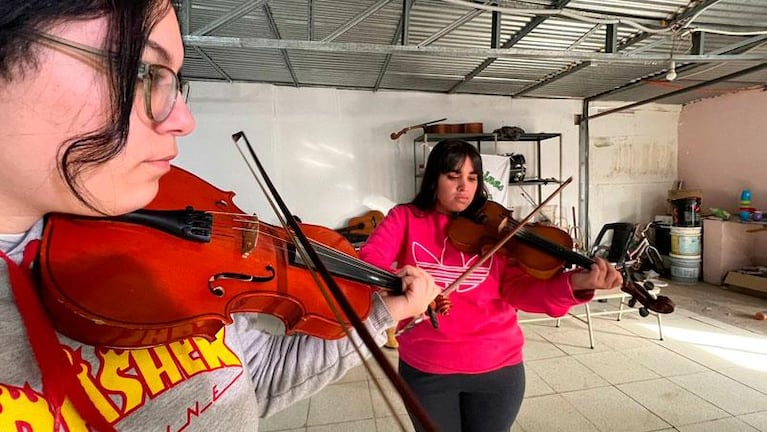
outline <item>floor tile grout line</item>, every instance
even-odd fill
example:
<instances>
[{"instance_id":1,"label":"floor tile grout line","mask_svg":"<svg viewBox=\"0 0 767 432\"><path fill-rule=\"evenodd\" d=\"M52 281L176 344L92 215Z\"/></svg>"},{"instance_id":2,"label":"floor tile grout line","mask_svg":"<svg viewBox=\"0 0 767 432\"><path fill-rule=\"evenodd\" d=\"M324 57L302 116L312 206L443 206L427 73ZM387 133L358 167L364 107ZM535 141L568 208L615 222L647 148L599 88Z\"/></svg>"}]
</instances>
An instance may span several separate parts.
<instances>
[{"instance_id":1,"label":"floor tile grout line","mask_svg":"<svg viewBox=\"0 0 767 432\"><path fill-rule=\"evenodd\" d=\"M677 425L673 424L670 420L665 418L655 411L627 393L625 392L616 385L616 390L617 390L646 410L651 413L665 423L676 430L678 430L678 426L688 426L685 424L681 425ZM710 402L682 387L670 380L666 377L661 377L660 379L667 381L674 385L695 396L706 402L710 403ZM663 428L658 430L664 430ZM722 408L716 407L720 409Z\"/></svg>"}]
</instances>

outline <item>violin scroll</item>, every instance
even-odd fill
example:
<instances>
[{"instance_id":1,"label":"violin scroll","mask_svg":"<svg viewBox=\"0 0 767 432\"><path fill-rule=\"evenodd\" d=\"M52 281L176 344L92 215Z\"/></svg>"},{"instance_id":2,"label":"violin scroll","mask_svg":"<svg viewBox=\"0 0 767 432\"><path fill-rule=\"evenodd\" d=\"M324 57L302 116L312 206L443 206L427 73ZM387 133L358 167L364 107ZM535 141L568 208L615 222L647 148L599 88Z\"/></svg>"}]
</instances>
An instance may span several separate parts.
<instances>
[{"instance_id":1,"label":"violin scroll","mask_svg":"<svg viewBox=\"0 0 767 432\"><path fill-rule=\"evenodd\" d=\"M645 282L641 284L634 279L627 267L623 267L623 284L620 290L632 296L627 305L633 307L637 302L641 304L640 313L643 317L648 315L650 311L661 314L667 314L672 313L675 309L675 304L668 296L656 295L652 293L653 287L652 282Z\"/></svg>"}]
</instances>

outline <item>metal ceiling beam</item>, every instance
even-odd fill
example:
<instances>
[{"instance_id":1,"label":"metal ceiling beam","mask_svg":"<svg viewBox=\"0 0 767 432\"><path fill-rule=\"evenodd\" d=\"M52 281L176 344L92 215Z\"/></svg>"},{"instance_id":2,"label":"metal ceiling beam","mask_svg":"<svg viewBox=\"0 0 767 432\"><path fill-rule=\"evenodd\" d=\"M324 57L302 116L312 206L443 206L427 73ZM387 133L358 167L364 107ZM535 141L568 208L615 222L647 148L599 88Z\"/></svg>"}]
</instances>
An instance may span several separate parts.
<instances>
[{"instance_id":1,"label":"metal ceiling beam","mask_svg":"<svg viewBox=\"0 0 767 432\"><path fill-rule=\"evenodd\" d=\"M314 5L313 0L308 0L307 9L307 37L309 41L314 40L314 34L313 36L314 28Z\"/></svg>"},{"instance_id":2,"label":"metal ceiling beam","mask_svg":"<svg viewBox=\"0 0 767 432\"><path fill-rule=\"evenodd\" d=\"M516 93L512 94L511 97L520 97L545 85L550 84L558 80L568 76L592 64L589 60L584 62L574 63L569 65L563 69L551 75L546 76L539 80L537 82L522 89ZM575 48L587 39L600 28L603 24L597 24L571 44L567 49L569 51ZM605 34L610 33L608 29Z\"/></svg>"},{"instance_id":3,"label":"metal ceiling beam","mask_svg":"<svg viewBox=\"0 0 767 432\"><path fill-rule=\"evenodd\" d=\"M645 40L653 36L653 34L644 32L633 36L626 40L619 43L616 51L622 51L627 48L635 44Z\"/></svg>"},{"instance_id":4,"label":"metal ceiling beam","mask_svg":"<svg viewBox=\"0 0 767 432\"><path fill-rule=\"evenodd\" d=\"M408 24L410 21L410 11L415 3L415 0L402 0L402 16L397 24L397 28L394 32L391 42L392 45L396 44L397 40L401 40L402 45L407 45L407 34L410 27ZM392 54L387 54L381 66L381 69L378 73L378 77L374 86L373 87L373 91L378 91L381 87L381 83L389 67L389 63L391 63Z\"/></svg>"},{"instance_id":5,"label":"metal ceiling beam","mask_svg":"<svg viewBox=\"0 0 767 432\"><path fill-rule=\"evenodd\" d=\"M566 77L582 69L591 65L591 61L585 61L571 64L558 72L547 76L511 95L513 97L519 97L532 91ZM615 47L617 43L617 26L613 25L608 25L605 32L606 44L605 51L611 54L614 50L607 46L608 43L612 43L612 47ZM589 30L570 45L567 50L572 50L589 38L592 35L603 25L601 24L596 24Z\"/></svg>"},{"instance_id":6,"label":"metal ceiling beam","mask_svg":"<svg viewBox=\"0 0 767 432\"><path fill-rule=\"evenodd\" d=\"M586 119L590 120L611 114L672 97L715 84L721 82L730 80L765 69L767 69L767 63L763 63L740 71L726 75L707 81L664 94L655 96L647 99L591 115Z\"/></svg>"},{"instance_id":7,"label":"metal ceiling beam","mask_svg":"<svg viewBox=\"0 0 767 432\"><path fill-rule=\"evenodd\" d=\"M643 52L649 49L654 48L667 42L668 42L668 36L663 35L655 40L632 50L627 54L634 55Z\"/></svg>"},{"instance_id":8,"label":"metal ceiling beam","mask_svg":"<svg viewBox=\"0 0 767 432\"><path fill-rule=\"evenodd\" d=\"M674 17L670 21L671 25L680 25L722 0L704 0L699 2L692 7L685 10ZM652 79L666 72L665 69L647 77L643 77L636 79L616 88L587 97L586 100L595 100L601 97L618 92L624 91L637 85L642 83L647 79ZM617 50L621 51L637 43L646 40L654 35L646 32L642 32L619 44ZM667 38L664 36L659 39L639 48L632 50L630 54L636 54L666 42ZM684 71L684 67L677 67L677 73ZM702 51L698 52L692 51L696 55L703 55ZM695 34L703 34L699 32Z\"/></svg>"},{"instance_id":9,"label":"metal ceiling beam","mask_svg":"<svg viewBox=\"0 0 767 432\"><path fill-rule=\"evenodd\" d=\"M605 34L605 41L604 52L609 53L615 53L617 50L618 42L617 44L618 26L615 24L607 24Z\"/></svg>"},{"instance_id":10,"label":"metal ceiling beam","mask_svg":"<svg viewBox=\"0 0 767 432\"><path fill-rule=\"evenodd\" d=\"M720 2L723 0L704 0L700 1L692 7L687 9L681 13L672 20L672 23L683 23L690 19L694 17L700 12L704 11L715 4Z\"/></svg>"},{"instance_id":11,"label":"metal ceiling beam","mask_svg":"<svg viewBox=\"0 0 767 432\"><path fill-rule=\"evenodd\" d=\"M189 34L191 35L198 36L207 35L224 26L244 16L264 4L268 0L251 0L246 2L245 2L199 29Z\"/></svg>"},{"instance_id":12,"label":"metal ceiling beam","mask_svg":"<svg viewBox=\"0 0 767 432\"><path fill-rule=\"evenodd\" d=\"M690 53L696 55L700 55L704 53L705 49L705 32L695 32L692 36L692 45Z\"/></svg>"},{"instance_id":13,"label":"metal ceiling beam","mask_svg":"<svg viewBox=\"0 0 767 432\"><path fill-rule=\"evenodd\" d=\"M194 48L197 53L227 81L231 83L233 81L232 77L217 64L208 54L203 51L201 47L194 46Z\"/></svg>"},{"instance_id":14,"label":"metal ceiling beam","mask_svg":"<svg viewBox=\"0 0 767 432\"><path fill-rule=\"evenodd\" d=\"M282 39L281 35L278 28L273 16L271 9L268 4L264 4L263 9L271 30L276 39ZM290 74L293 81L295 87L299 87L299 81L296 74L292 64L287 50L284 49L280 50L286 66Z\"/></svg>"},{"instance_id":15,"label":"metal ceiling beam","mask_svg":"<svg viewBox=\"0 0 767 432\"><path fill-rule=\"evenodd\" d=\"M496 11L492 11L491 30L491 48L499 48L501 43L502 19L501 13Z\"/></svg>"},{"instance_id":16,"label":"metal ceiling beam","mask_svg":"<svg viewBox=\"0 0 767 432\"><path fill-rule=\"evenodd\" d=\"M710 52L709 54L730 54L741 53L749 50L759 45L761 45L767 42L767 35L758 35L752 37L748 39L742 40Z\"/></svg>"},{"instance_id":17,"label":"metal ceiling beam","mask_svg":"<svg viewBox=\"0 0 767 432\"><path fill-rule=\"evenodd\" d=\"M374 85L374 91L378 91L382 82L387 71L392 58L392 54L387 54L385 57L380 70L378 76Z\"/></svg>"},{"instance_id":18,"label":"metal ceiling beam","mask_svg":"<svg viewBox=\"0 0 767 432\"><path fill-rule=\"evenodd\" d=\"M510 48L545 21L550 16L535 16L521 29L502 45L501 49L506 49ZM498 57L491 57L486 59L478 66L468 74L459 82L449 89L447 93L451 94L464 85L492 64ZM567 5L572 0L556 0L550 7L554 9L560 9Z\"/></svg>"},{"instance_id":19,"label":"metal ceiling beam","mask_svg":"<svg viewBox=\"0 0 767 432\"><path fill-rule=\"evenodd\" d=\"M534 84L524 88L518 92L512 95L512 97L519 97L532 91L566 77L592 64L589 60L584 62L574 63L569 65L555 74L545 77ZM605 53L613 53L622 49L622 45L618 45L617 38L617 26L613 24L608 24L605 30ZM572 50L589 38L592 35L603 25L601 24L596 24L591 29L581 36L568 47L567 50Z\"/></svg>"},{"instance_id":20,"label":"metal ceiling beam","mask_svg":"<svg viewBox=\"0 0 767 432\"><path fill-rule=\"evenodd\" d=\"M409 45L410 21L410 13L415 0L403 0L403 10L401 19L398 24L401 37L401 45ZM392 42L393 45L395 42Z\"/></svg>"},{"instance_id":21,"label":"metal ceiling beam","mask_svg":"<svg viewBox=\"0 0 767 432\"><path fill-rule=\"evenodd\" d=\"M671 23L681 23L695 16L695 15L716 3L720 2L722 0L705 0L698 3L694 6L685 10L668 21ZM641 32L618 44L617 51L621 51L635 44L645 40L653 36L653 34L645 32Z\"/></svg>"},{"instance_id":22,"label":"metal ceiling beam","mask_svg":"<svg viewBox=\"0 0 767 432\"><path fill-rule=\"evenodd\" d=\"M245 48L290 49L325 52L383 54L393 54L397 53L460 57L467 56L500 58L505 57L512 58L557 59L589 61L605 63L662 64L668 62L668 55L634 55L556 50L544 50L509 48L466 48L429 46L421 47L410 45L386 45L367 43L346 43L336 42L328 43L316 41L284 40L261 38L247 38L200 36L188 35L183 38L187 46L197 46L205 48ZM767 54L714 55L710 53L702 55L683 55L675 56L675 60L679 63L687 62L700 63L743 61L767 62Z\"/></svg>"},{"instance_id":23,"label":"metal ceiling beam","mask_svg":"<svg viewBox=\"0 0 767 432\"><path fill-rule=\"evenodd\" d=\"M556 73L520 90L516 93L512 94L512 97L519 97L532 91L577 72L592 65L590 61L585 61L571 66L564 70Z\"/></svg>"},{"instance_id":24,"label":"metal ceiling beam","mask_svg":"<svg viewBox=\"0 0 767 432\"><path fill-rule=\"evenodd\" d=\"M726 56L737 55L759 45L763 44L767 42L767 35L758 35L718 49L706 54L708 56ZM655 79L665 74L667 70L663 70L635 80L623 85L585 98L590 101L597 100L603 97L626 91L643 84L649 80ZM691 71L701 66L700 64L694 63L677 65L676 70L679 78L683 78L683 74ZM675 56L676 61L680 56Z\"/></svg>"},{"instance_id":25,"label":"metal ceiling beam","mask_svg":"<svg viewBox=\"0 0 767 432\"><path fill-rule=\"evenodd\" d=\"M182 0L179 9L179 18L180 28L183 35L190 34L191 26L192 0ZM200 47L192 47L198 55L224 78L228 82L233 82L232 77L221 67ZM210 31L214 31L217 27L211 27ZM207 26L199 31L205 32Z\"/></svg>"},{"instance_id":26,"label":"metal ceiling beam","mask_svg":"<svg viewBox=\"0 0 767 432\"><path fill-rule=\"evenodd\" d=\"M380 0L339 27L333 32L322 40L324 42L331 42L370 16L390 3L393 0Z\"/></svg>"},{"instance_id":27,"label":"metal ceiling beam","mask_svg":"<svg viewBox=\"0 0 767 432\"><path fill-rule=\"evenodd\" d=\"M574 49L586 40L601 27L602 24L595 24L591 29L581 36L569 46L568 46L567 50L572 50Z\"/></svg>"},{"instance_id":28,"label":"metal ceiling beam","mask_svg":"<svg viewBox=\"0 0 767 432\"><path fill-rule=\"evenodd\" d=\"M437 31L416 45L419 46L427 46L466 23L472 20L486 11L479 9L475 9L468 12L441 29ZM484 4L490 3L489 1Z\"/></svg>"},{"instance_id":29,"label":"metal ceiling beam","mask_svg":"<svg viewBox=\"0 0 767 432\"><path fill-rule=\"evenodd\" d=\"M179 21L181 33L182 35L189 34L191 22L191 0L181 0L179 8Z\"/></svg>"},{"instance_id":30,"label":"metal ceiling beam","mask_svg":"<svg viewBox=\"0 0 767 432\"><path fill-rule=\"evenodd\" d=\"M416 0L403 0L403 12L391 41L391 45L395 44L401 39L401 45L407 45L407 38L406 36L408 32L410 16L410 12ZM378 91L391 61L392 54L387 54L384 59L382 66L374 86L374 91Z\"/></svg>"}]
</instances>

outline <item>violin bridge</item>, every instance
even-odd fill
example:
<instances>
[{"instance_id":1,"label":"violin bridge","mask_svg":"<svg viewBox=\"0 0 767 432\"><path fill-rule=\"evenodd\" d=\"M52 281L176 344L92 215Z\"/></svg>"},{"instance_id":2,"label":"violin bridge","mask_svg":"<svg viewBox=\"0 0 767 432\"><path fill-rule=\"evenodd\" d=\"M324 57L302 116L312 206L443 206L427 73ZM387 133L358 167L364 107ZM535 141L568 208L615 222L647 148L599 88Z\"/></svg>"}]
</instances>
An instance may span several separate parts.
<instances>
[{"instance_id":1,"label":"violin bridge","mask_svg":"<svg viewBox=\"0 0 767 432\"><path fill-rule=\"evenodd\" d=\"M242 222L242 229L241 254L242 258L247 258L251 254L254 249L258 239L258 217L255 215Z\"/></svg>"},{"instance_id":2,"label":"violin bridge","mask_svg":"<svg viewBox=\"0 0 767 432\"><path fill-rule=\"evenodd\" d=\"M503 233L505 232L507 228L506 228L509 223L509 218L507 217L503 217L497 228L498 233Z\"/></svg>"}]
</instances>

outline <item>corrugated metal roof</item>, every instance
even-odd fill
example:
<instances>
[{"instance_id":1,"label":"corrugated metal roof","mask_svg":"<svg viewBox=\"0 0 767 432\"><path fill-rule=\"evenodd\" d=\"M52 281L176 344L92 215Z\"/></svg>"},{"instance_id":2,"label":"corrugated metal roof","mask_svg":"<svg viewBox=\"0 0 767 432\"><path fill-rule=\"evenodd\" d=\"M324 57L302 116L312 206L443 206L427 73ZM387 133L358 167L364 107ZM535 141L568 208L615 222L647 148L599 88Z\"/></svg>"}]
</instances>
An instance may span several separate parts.
<instances>
[{"instance_id":1,"label":"corrugated metal roof","mask_svg":"<svg viewBox=\"0 0 767 432\"><path fill-rule=\"evenodd\" d=\"M767 32L767 0L544 0L480 2L505 8L499 14L441 0L412 0L407 19L407 46L400 47L404 0L178 0L187 48L183 75L191 80L260 82L296 86L317 86L377 90L396 90L567 98L638 101L721 77L767 61L767 35L731 35L703 32L702 45L706 61L692 53L693 39L689 32L645 33L642 28L699 26L720 32ZM713 94L766 84L767 74L758 72L713 85L708 93L702 89L659 102L683 103ZM621 20L615 26L616 53L605 54L608 26L593 19ZM672 57L676 60L678 80L670 82L664 79ZM577 13L583 19L547 14L546 8L558 8L568 14ZM498 50L492 51L493 29L497 29ZM509 9L526 9L526 13L513 13ZM501 20L494 28L494 15Z\"/></svg>"}]
</instances>

